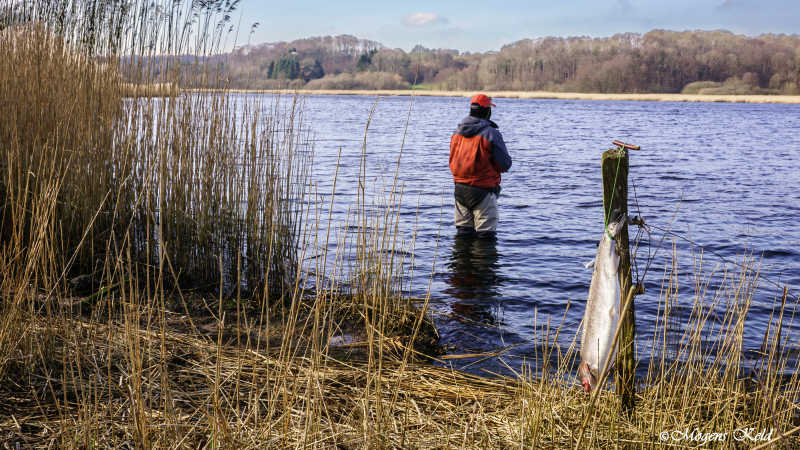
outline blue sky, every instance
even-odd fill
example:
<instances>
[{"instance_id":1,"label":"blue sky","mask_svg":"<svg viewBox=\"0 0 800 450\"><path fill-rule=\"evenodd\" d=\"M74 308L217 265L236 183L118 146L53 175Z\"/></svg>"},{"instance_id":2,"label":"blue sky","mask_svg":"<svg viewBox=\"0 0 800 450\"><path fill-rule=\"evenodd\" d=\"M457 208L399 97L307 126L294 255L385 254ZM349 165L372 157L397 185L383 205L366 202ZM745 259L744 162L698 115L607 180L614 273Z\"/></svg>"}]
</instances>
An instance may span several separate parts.
<instances>
[{"instance_id":1,"label":"blue sky","mask_svg":"<svg viewBox=\"0 0 800 450\"><path fill-rule=\"evenodd\" d=\"M673 30L726 29L739 34L756 35L764 33L800 33L800 0L584 0L472 1L466 0L381 2L373 1L300 0L293 3L284 1L243 0L240 5L241 30L247 30L254 21L261 23L251 38L252 43L285 41L314 36L348 34L378 41L389 47L409 50L418 43L431 48L453 48L465 51L498 50L501 46L521 39L549 36L609 36L619 32L645 32L656 28ZM239 41L246 41L247 37L240 36Z\"/></svg>"}]
</instances>

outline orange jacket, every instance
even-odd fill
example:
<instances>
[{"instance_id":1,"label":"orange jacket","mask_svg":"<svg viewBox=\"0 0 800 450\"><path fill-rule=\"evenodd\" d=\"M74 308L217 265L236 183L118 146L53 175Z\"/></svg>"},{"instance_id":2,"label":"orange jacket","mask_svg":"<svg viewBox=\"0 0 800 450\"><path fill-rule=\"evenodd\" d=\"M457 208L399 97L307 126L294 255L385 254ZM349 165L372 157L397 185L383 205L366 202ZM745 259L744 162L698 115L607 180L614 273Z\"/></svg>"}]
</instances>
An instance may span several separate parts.
<instances>
[{"instance_id":1,"label":"orange jacket","mask_svg":"<svg viewBox=\"0 0 800 450\"><path fill-rule=\"evenodd\" d=\"M511 166L511 160L502 137L495 124L488 120L467 116L460 124L455 134L451 136L449 166L455 182L483 188L493 188L500 185L502 172L506 172Z\"/></svg>"}]
</instances>

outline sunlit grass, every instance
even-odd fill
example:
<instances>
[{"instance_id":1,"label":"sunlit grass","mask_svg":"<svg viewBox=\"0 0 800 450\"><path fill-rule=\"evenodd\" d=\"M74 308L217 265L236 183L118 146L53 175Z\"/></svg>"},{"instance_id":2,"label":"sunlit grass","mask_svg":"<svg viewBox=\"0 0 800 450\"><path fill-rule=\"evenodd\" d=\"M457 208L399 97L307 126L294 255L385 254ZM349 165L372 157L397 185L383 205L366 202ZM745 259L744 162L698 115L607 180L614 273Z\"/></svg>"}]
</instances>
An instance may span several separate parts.
<instances>
[{"instance_id":1,"label":"sunlit grass","mask_svg":"<svg viewBox=\"0 0 800 450\"><path fill-rule=\"evenodd\" d=\"M483 378L428 364L418 341L436 338L425 317L427 298L415 304L400 295L409 248L398 222L404 188L396 176L382 192L367 186L368 141L362 143L358 195L345 228L331 226L337 181L327 202L321 202L309 175L314 153L299 97L290 96L264 103L231 95L226 91L127 99L122 73L147 73L145 59L115 58L113 48L133 50L138 37L161 33L163 49L181 50L168 42L189 42L152 17L145 1L114 20L95 22L95 36L58 34L61 9L44 1L36 2L43 21L0 33L0 92L7 103L0 113L0 333L0 436L11 446L96 447L549 448L658 446L660 432L697 428L704 432L731 432L742 427L776 428L780 446L798 445L796 434L781 439L797 426L798 368L788 330L795 301L776 292L774 313L756 364L748 365L742 346L744 319L759 286L756 264L746 258L741 272L705 274L698 265L690 296L678 285L680 269L676 253L665 273L647 376L639 390L636 414L626 418L612 392L604 391L593 409L573 377L577 348L554 349L553 365L539 374L520 368L516 378ZM211 16L185 2L167 3L186 20ZM691 305L685 327L675 327L677 305ZM210 41L224 39L210 18L210 28L196 30ZM87 15L67 11L61 22L86 25ZM348 335L352 341L332 346L330 338ZM191 47L201 49L204 38L195 38ZM77 2L82 7L109 3Z\"/></svg>"}]
</instances>

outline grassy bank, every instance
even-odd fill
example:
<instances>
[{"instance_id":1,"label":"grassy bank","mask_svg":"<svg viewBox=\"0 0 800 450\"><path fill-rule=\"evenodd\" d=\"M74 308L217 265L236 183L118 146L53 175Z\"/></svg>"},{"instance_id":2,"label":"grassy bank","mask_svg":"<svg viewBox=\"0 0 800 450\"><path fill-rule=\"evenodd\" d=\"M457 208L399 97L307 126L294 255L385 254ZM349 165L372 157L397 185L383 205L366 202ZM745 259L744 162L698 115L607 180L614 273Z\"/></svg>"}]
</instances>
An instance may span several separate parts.
<instances>
[{"instance_id":1,"label":"grassy bank","mask_svg":"<svg viewBox=\"0 0 800 450\"><path fill-rule=\"evenodd\" d=\"M676 264L666 272L647 377L638 388L636 412L628 416L611 390L602 391L594 405L574 379L574 360L579 349L551 347L544 336L538 363L548 362L540 374L520 370L514 378L475 376L427 363L428 358L419 357L410 342L394 334L369 333L368 321L344 328L327 310L338 302L330 291L307 297L282 314L264 315L233 298L229 306L219 299L191 297L160 310L161 300L122 292L117 299L125 311L111 321L88 316L55 317L41 314L31 318L22 340L25 346L9 358L2 389L1 432L7 446L55 446L65 448L136 446L162 448L585 448L756 448L797 448L800 419L796 402L800 387L797 368L781 329L790 325L792 305L778 301L757 362L743 364L742 333L745 316L758 286L753 267L720 276L726 281L716 289L709 288L716 276L701 273L689 299L680 299L677 274L686 270ZM678 305L692 304L684 331L679 325ZM333 338L350 332L357 336L349 343ZM555 336L562 330L553 327L547 335Z\"/></svg>"},{"instance_id":2,"label":"grassy bank","mask_svg":"<svg viewBox=\"0 0 800 450\"><path fill-rule=\"evenodd\" d=\"M710 95L688 94L620 94L553 92L537 91L533 92L517 91L489 91L484 93L493 98L546 99L614 101L653 101L676 102L714 102L737 103L772 103L795 104L800 103L800 96L790 95ZM269 91L247 90L230 90L234 93L269 93L311 95L355 95L378 96L412 96L461 97L469 98L476 93L472 91L409 90L301 90L279 90Z\"/></svg>"},{"instance_id":3,"label":"grassy bank","mask_svg":"<svg viewBox=\"0 0 800 450\"><path fill-rule=\"evenodd\" d=\"M573 377L578 348L551 345L561 329L547 327L534 362L540 372L510 366L515 378L480 378L436 364L435 331L427 320L428 299L416 301L403 296L405 258L414 248L398 225L404 192L398 179L383 192L368 185L368 142L362 143L358 194L344 227L331 226L336 185L323 203L309 177L314 150L299 97L241 101L223 90L204 94L126 99L116 68L115 52L174 52L177 41L199 50L225 28L226 2L167 2L170 24L143 2L124 12L108 2L78 2L79 13L44 0L20 17L38 19L0 35L0 96L9 101L0 114L0 442L6 447L113 448L576 448L679 446L697 444L686 440L662 441L659 433L695 429L705 433L731 433L731 439L710 445L736 448L732 433L741 428L775 429L773 446L797 446L799 380L791 327L795 300L776 291L774 310L757 359L745 354L742 342L744 320L760 283L752 260L735 273L704 273L696 264L696 283L689 290L679 289L677 257L665 273L651 360L639 391L637 412L628 418L607 389L593 405ZM187 36L169 35L187 24L207 23ZM125 67L127 73L150 73L147 67ZM149 47L142 36L163 36ZM133 65L147 58L126 58Z\"/></svg>"}]
</instances>

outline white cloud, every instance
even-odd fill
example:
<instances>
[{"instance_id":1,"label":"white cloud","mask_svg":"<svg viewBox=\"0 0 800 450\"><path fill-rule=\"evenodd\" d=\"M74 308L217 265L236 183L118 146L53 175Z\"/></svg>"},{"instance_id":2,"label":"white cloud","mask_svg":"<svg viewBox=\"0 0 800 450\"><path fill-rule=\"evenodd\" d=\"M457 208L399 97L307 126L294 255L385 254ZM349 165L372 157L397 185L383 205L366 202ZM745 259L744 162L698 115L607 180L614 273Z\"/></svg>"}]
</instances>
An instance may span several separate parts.
<instances>
[{"instance_id":1,"label":"white cloud","mask_svg":"<svg viewBox=\"0 0 800 450\"><path fill-rule=\"evenodd\" d=\"M744 2L737 0L725 0L716 8L719 10L730 10L738 8L744 6Z\"/></svg>"},{"instance_id":2,"label":"white cloud","mask_svg":"<svg viewBox=\"0 0 800 450\"><path fill-rule=\"evenodd\" d=\"M435 13L414 13L405 17L403 21L405 25L416 27L422 27L436 25L441 24L445 24L448 22L447 19Z\"/></svg>"}]
</instances>

